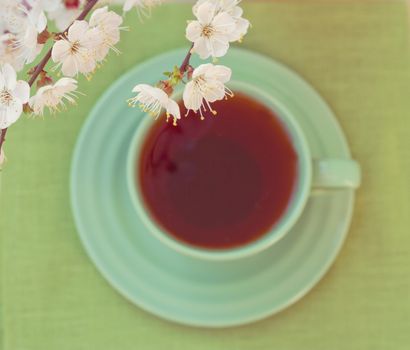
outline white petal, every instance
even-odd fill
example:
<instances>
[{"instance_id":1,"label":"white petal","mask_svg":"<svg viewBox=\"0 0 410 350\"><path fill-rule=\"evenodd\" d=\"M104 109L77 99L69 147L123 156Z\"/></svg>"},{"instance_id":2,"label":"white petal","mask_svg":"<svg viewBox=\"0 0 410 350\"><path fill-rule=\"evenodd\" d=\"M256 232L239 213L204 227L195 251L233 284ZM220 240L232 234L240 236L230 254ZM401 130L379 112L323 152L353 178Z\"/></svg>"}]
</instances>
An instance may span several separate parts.
<instances>
[{"instance_id":1,"label":"white petal","mask_svg":"<svg viewBox=\"0 0 410 350\"><path fill-rule=\"evenodd\" d=\"M214 4L216 4L216 1L220 1L218 0L198 0L193 7L192 12L193 10L193 14L197 17L197 13L199 6L206 2L210 2L210 1Z\"/></svg>"},{"instance_id":2,"label":"white petal","mask_svg":"<svg viewBox=\"0 0 410 350\"><path fill-rule=\"evenodd\" d=\"M226 83L227 82L231 79L232 71L230 68L222 65L215 65L205 74L211 78L216 79L222 83Z\"/></svg>"},{"instance_id":3,"label":"white petal","mask_svg":"<svg viewBox=\"0 0 410 350\"><path fill-rule=\"evenodd\" d=\"M3 129L8 127L9 125L7 111L4 107L0 106L0 129Z\"/></svg>"},{"instance_id":4,"label":"white petal","mask_svg":"<svg viewBox=\"0 0 410 350\"><path fill-rule=\"evenodd\" d=\"M6 83L5 79L3 75L3 71L4 65L0 65L0 91L4 89ZM8 64L7 62L6 64Z\"/></svg>"},{"instance_id":5,"label":"white petal","mask_svg":"<svg viewBox=\"0 0 410 350\"><path fill-rule=\"evenodd\" d=\"M75 57L78 59L78 71L84 74L90 73L94 71L96 66L96 62L94 58L91 54L92 53L88 53L84 56L79 56Z\"/></svg>"},{"instance_id":6,"label":"white petal","mask_svg":"<svg viewBox=\"0 0 410 350\"><path fill-rule=\"evenodd\" d=\"M26 64L32 63L37 57L41 52L44 45L38 44L36 46L26 52Z\"/></svg>"},{"instance_id":7,"label":"white petal","mask_svg":"<svg viewBox=\"0 0 410 350\"><path fill-rule=\"evenodd\" d=\"M151 89L151 91L150 92L153 97L159 101L160 101L161 105L165 108L168 102L169 97L168 96L162 89L154 87L150 87Z\"/></svg>"},{"instance_id":8,"label":"white petal","mask_svg":"<svg viewBox=\"0 0 410 350\"><path fill-rule=\"evenodd\" d=\"M13 99L10 103L5 110L6 115L7 115L6 119L6 123L4 123L8 126L3 126L2 128L8 127L12 124L18 120L21 115L23 109L21 101L17 99Z\"/></svg>"},{"instance_id":9,"label":"white petal","mask_svg":"<svg viewBox=\"0 0 410 350\"><path fill-rule=\"evenodd\" d=\"M207 100L209 102L215 102L215 101L223 99L225 96L225 88L222 82L214 81L207 84L207 88L204 91L204 93L203 98Z\"/></svg>"},{"instance_id":10,"label":"white petal","mask_svg":"<svg viewBox=\"0 0 410 350\"><path fill-rule=\"evenodd\" d=\"M89 49L91 49L95 48L103 42L103 37L101 31L97 28L93 28L84 32L84 33L82 37L79 41L81 45Z\"/></svg>"},{"instance_id":11,"label":"white petal","mask_svg":"<svg viewBox=\"0 0 410 350\"><path fill-rule=\"evenodd\" d=\"M80 21L76 20L69 28L67 36L68 40L72 42L79 41L83 38L89 28L88 24L85 20Z\"/></svg>"},{"instance_id":12,"label":"white petal","mask_svg":"<svg viewBox=\"0 0 410 350\"><path fill-rule=\"evenodd\" d=\"M50 93L54 96L55 96L55 103L56 105L60 102L63 97L69 98L71 96L67 95L77 89L77 84L76 80L68 78L62 78L56 83L52 86Z\"/></svg>"},{"instance_id":13,"label":"white petal","mask_svg":"<svg viewBox=\"0 0 410 350\"><path fill-rule=\"evenodd\" d=\"M243 18L240 18L236 20L236 27L234 31L228 35L229 39L230 42L239 41L247 32L249 28L250 24L251 23L247 20Z\"/></svg>"},{"instance_id":14,"label":"white petal","mask_svg":"<svg viewBox=\"0 0 410 350\"><path fill-rule=\"evenodd\" d=\"M146 84L139 84L135 86L132 90L132 92L139 92L150 89L151 87L150 85Z\"/></svg>"},{"instance_id":15,"label":"white petal","mask_svg":"<svg viewBox=\"0 0 410 350\"><path fill-rule=\"evenodd\" d=\"M234 31L235 29L235 20L229 14L225 12L220 12L222 13L217 14L213 20L212 22L212 26L218 31L218 33L224 34L228 34Z\"/></svg>"},{"instance_id":16,"label":"white petal","mask_svg":"<svg viewBox=\"0 0 410 350\"><path fill-rule=\"evenodd\" d=\"M34 107L33 106L36 100L39 93L39 89L34 96L31 96L28 103L30 107Z\"/></svg>"},{"instance_id":17,"label":"white petal","mask_svg":"<svg viewBox=\"0 0 410 350\"><path fill-rule=\"evenodd\" d=\"M109 7L105 6L104 7L94 10L89 20L89 22L90 26L94 26L98 25L100 20L101 20L101 16L107 13L108 8Z\"/></svg>"},{"instance_id":18,"label":"white petal","mask_svg":"<svg viewBox=\"0 0 410 350\"><path fill-rule=\"evenodd\" d=\"M76 87L77 85L77 80L70 78L64 77L60 79L54 84L54 86L63 87Z\"/></svg>"},{"instance_id":19,"label":"white petal","mask_svg":"<svg viewBox=\"0 0 410 350\"><path fill-rule=\"evenodd\" d=\"M99 9L95 10L91 17L89 22L91 27L98 26L113 28L120 26L122 24L123 20L122 16L119 15L113 11L107 11L108 7L106 7Z\"/></svg>"},{"instance_id":20,"label":"white petal","mask_svg":"<svg viewBox=\"0 0 410 350\"><path fill-rule=\"evenodd\" d=\"M220 0L221 4L221 6L222 10L228 12L233 10L236 5L241 1L239 0Z\"/></svg>"},{"instance_id":21,"label":"white petal","mask_svg":"<svg viewBox=\"0 0 410 350\"><path fill-rule=\"evenodd\" d=\"M79 67L78 63L74 57L70 55L65 58L61 68L62 73L67 76L70 77L72 77L78 74L79 68Z\"/></svg>"},{"instance_id":22,"label":"white petal","mask_svg":"<svg viewBox=\"0 0 410 350\"><path fill-rule=\"evenodd\" d=\"M243 13L243 9L240 7L239 6L235 6L230 12L231 16L235 18L237 18L242 17Z\"/></svg>"},{"instance_id":23,"label":"white petal","mask_svg":"<svg viewBox=\"0 0 410 350\"><path fill-rule=\"evenodd\" d=\"M20 35L22 43L26 46L33 47L35 47L37 43L37 36L38 34L36 28L33 26L29 25L25 30L22 35Z\"/></svg>"},{"instance_id":24,"label":"white petal","mask_svg":"<svg viewBox=\"0 0 410 350\"><path fill-rule=\"evenodd\" d=\"M199 39L194 42L194 44L193 51L197 53L200 57L202 59L206 59L210 56L212 55L211 43L210 43L209 39L208 39L204 37L200 37Z\"/></svg>"},{"instance_id":25,"label":"white petal","mask_svg":"<svg viewBox=\"0 0 410 350\"><path fill-rule=\"evenodd\" d=\"M201 75L205 75L211 68L212 70L213 64L209 63L208 63L200 65L196 68L195 69L192 76L194 78L196 78Z\"/></svg>"},{"instance_id":26,"label":"white petal","mask_svg":"<svg viewBox=\"0 0 410 350\"><path fill-rule=\"evenodd\" d=\"M198 19L201 24L210 24L215 14L216 6L210 2L206 2L201 5L197 8L196 15Z\"/></svg>"},{"instance_id":27,"label":"white petal","mask_svg":"<svg viewBox=\"0 0 410 350\"><path fill-rule=\"evenodd\" d=\"M38 17L36 25L37 32L39 33L43 32L46 28L47 24L47 19L43 11L41 11Z\"/></svg>"},{"instance_id":28,"label":"white petal","mask_svg":"<svg viewBox=\"0 0 410 350\"><path fill-rule=\"evenodd\" d=\"M71 46L71 45L67 40L63 39L62 40L58 40L53 46L52 51L52 60L55 62L59 62L63 60L67 55L70 50Z\"/></svg>"},{"instance_id":29,"label":"white petal","mask_svg":"<svg viewBox=\"0 0 410 350\"><path fill-rule=\"evenodd\" d=\"M123 23L123 19L122 16L119 15L113 11L109 11L108 13L104 15L101 21L101 25L105 27L107 27L111 29L117 28Z\"/></svg>"},{"instance_id":30,"label":"white petal","mask_svg":"<svg viewBox=\"0 0 410 350\"><path fill-rule=\"evenodd\" d=\"M109 39L110 45L114 45L118 43L120 40L120 32L118 28L114 28L116 29L111 29L110 31L106 33L106 34L108 41Z\"/></svg>"},{"instance_id":31,"label":"white petal","mask_svg":"<svg viewBox=\"0 0 410 350\"><path fill-rule=\"evenodd\" d=\"M201 36L202 31L202 27L200 23L197 21L191 21L186 28L186 37L189 41L194 42L200 38Z\"/></svg>"},{"instance_id":32,"label":"white petal","mask_svg":"<svg viewBox=\"0 0 410 350\"><path fill-rule=\"evenodd\" d=\"M198 111L200 108L202 104L202 97L198 90L195 88L195 84L191 81L192 82L187 83L184 90L183 95L183 99L185 107L189 110Z\"/></svg>"},{"instance_id":33,"label":"white petal","mask_svg":"<svg viewBox=\"0 0 410 350\"><path fill-rule=\"evenodd\" d=\"M18 81L17 81L16 85L13 91L12 90L12 95L18 98L23 104L28 102L30 94L30 88L27 82L20 80Z\"/></svg>"},{"instance_id":34,"label":"white petal","mask_svg":"<svg viewBox=\"0 0 410 350\"><path fill-rule=\"evenodd\" d=\"M43 0L42 3L43 7L45 11L54 11L58 8L59 4L60 3L54 0Z\"/></svg>"},{"instance_id":35,"label":"white petal","mask_svg":"<svg viewBox=\"0 0 410 350\"><path fill-rule=\"evenodd\" d=\"M236 22L236 30L240 31L244 35L248 31L250 24L250 22L246 19L242 18L238 18Z\"/></svg>"},{"instance_id":36,"label":"white petal","mask_svg":"<svg viewBox=\"0 0 410 350\"><path fill-rule=\"evenodd\" d=\"M138 92L139 93L138 98L142 103L145 103L150 100L155 100L159 101L159 102L163 108L166 108L169 98L167 94L161 89L147 84L139 84L134 87L132 91L134 92Z\"/></svg>"},{"instance_id":37,"label":"white petal","mask_svg":"<svg viewBox=\"0 0 410 350\"><path fill-rule=\"evenodd\" d=\"M169 98L166 106L165 107L167 113L171 115L175 118L177 119L181 119L179 106L178 103L173 100Z\"/></svg>"},{"instance_id":38,"label":"white petal","mask_svg":"<svg viewBox=\"0 0 410 350\"><path fill-rule=\"evenodd\" d=\"M0 74L3 78L3 83L5 87L9 90L13 90L16 84L16 73L14 69L10 64L7 63L2 66L0 70Z\"/></svg>"},{"instance_id":39,"label":"white petal","mask_svg":"<svg viewBox=\"0 0 410 350\"><path fill-rule=\"evenodd\" d=\"M52 85L45 85L47 86L43 86L38 89L35 95L35 96L37 99L42 97L43 94L49 90L51 90L53 88Z\"/></svg>"},{"instance_id":40,"label":"white petal","mask_svg":"<svg viewBox=\"0 0 410 350\"><path fill-rule=\"evenodd\" d=\"M126 0L124 4L123 9L124 12L128 12L134 5L136 1L134 0Z\"/></svg>"},{"instance_id":41,"label":"white petal","mask_svg":"<svg viewBox=\"0 0 410 350\"><path fill-rule=\"evenodd\" d=\"M31 97L29 101L29 105L32 109L34 113L34 114L39 115L43 113L44 105L44 103L42 102L38 92L37 91L36 95Z\"/></svg>"},{"instance_id":42,"label":"white petal","mask_svg":"<svg viewBox=\"0 0 410 350\"><path fill-rule=\"evenodd\" d=\"M111 25L118 27L123 23L123 17L119 15L112 11L109 13L111 14L109 20L108 24Z\"/></svg>"},{"instance_id":43,"label":"white petal","mask_svg":"<svg viewBox=\"0 0 410 350\"><path fill-rule=\"evenodd\" d=\"M229 41L225 40L227 38L221 38L217 36L213 36L210 40L210 44L212 48L212 56L215 57L220 57L224 56L227 52L229 48Z\"/></svg>"},{"instance_id":44,"label":"white petal","mask_svg":"<svg viewBox=\"0 0 410 350\"><path fill-rule=\"evenodd\" d=\"M109 52L109 47L104 45L100 45L97 49L96 47L95 53L94 51L96 61L100 62L104 60L105 56L106 57Z\"/></svg>"}]
</instances>

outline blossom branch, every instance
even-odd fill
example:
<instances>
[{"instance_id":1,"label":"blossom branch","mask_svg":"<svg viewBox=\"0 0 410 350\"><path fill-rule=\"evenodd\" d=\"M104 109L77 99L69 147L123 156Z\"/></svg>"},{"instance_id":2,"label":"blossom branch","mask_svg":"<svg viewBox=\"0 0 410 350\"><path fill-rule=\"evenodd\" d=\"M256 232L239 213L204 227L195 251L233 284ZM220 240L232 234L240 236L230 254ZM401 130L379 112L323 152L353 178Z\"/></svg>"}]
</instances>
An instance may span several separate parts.
<instances>
[{"instance_id":1,"label":"blossom branch","mask_svg":"<svg viewBox=\"0 0 410 350\"><path fill-rule=\"evenodd\" d=\"M60 106L75 102L77 85L76 76L80 73L88 78L104 60L109 51L119 52L115 46L120 39L120 31L126 28L121 26L123 18L106 6L94 10L88 21L84 20L99 0L79 0L68 6L66 2L32 0L29 6L26 0L14 0L18 5L21 1L22 6L3 6L0 0L0 12L5 13L0 20L0 61L6 61L0 65L0 81L3 85L0 97L0 107L3 112L0 122L0 153L9 127L19 118L23 111L30 112L34 115L42 115L46 107L52 112L59 111ZM181 117L180 105L170 97L178 84L185 83L182 99L186 110L198 113L203 120L206 112L217 114L210 104L234 95L226 85L231 77L231 68L216 64L217 58L224 56L233 42L241 42L250 25L249 21L242 17L243 10L238 6L241 0L222 1L218 0L198 0L192 8L196 19L188 22L185 35L191 45L180 66L175 65L172 71L163 73L167 78L158 82L155 86L144 84L137 84L132 91L138 94L128 100L130 106L138 106L156 118L165 110L166 120L172 117L174 126ZM123 7L124 13L135 7L140 17L149 16L152 7L161 4L163 0L125 0ZM16 71L33 62L49 38L54 41L52 46L30 71L28 80L16 80ZM63 77L54 82L45 67L51 59L60 69ZM205 63L193 68L190 62L192 54L196 54L202 59L212 58L214 63ZM45 13L56 21L58 30L66 29L58 33L48 33L47 28L47 18ZM75 11L68 17L64 16L64 9L69 9ZM30 91L36 82L36 93L30 97ZM0 166L4 161L4 151L0 155ZM25 14L19 17L19 11Z\"/></svg>"},{"instance_id":2,"label":"blossom branch","mask_svg":"<svg viewBox=\"0 0 410 350\"><path fill-rule=\"evenodd\" d=\"M28 82L29 85L32 86L36 80L38 76L43 70L45 66L51 57L52 48L49 49L49 50L42 60L35 68L35 69Z\"/></svg>"},{"instance_id":3,"label":"blossom branch","mask_svg":"<svg viewBox=\"0 0 410 350\"><path fill-rule=\"evenodd\" d=\"M188 52L179 69L182 76L185 73L189 65L190 59L192 55L192 51L194 44L193 42Z\"/></svg>"},{"instance_id":4,"label":"blossom branch","mask_svg":"<svg viewBox=\"0 0 410 350\"><path fill-rule=\"evenodd\" d=\"M43 59L41 61L36 67L28 83L31 87L32 86L38 76L43 70L48 61L50 60L52 52L52 48L50 48ZM89 1L88 1L80 15L75 19L77 20L83 20L88 14L96 4L99 0L91 0ZM71 25L71 23L64 31L63 33L67 32Z\"/></svg>"},{"instance_id":5,"label":"blossom branch","mask_svg":"<svg viewBox=\"0 0 410 350\"><path fill-rule=\"evenodd\" d=\"M31 87L35 82L39 75L43 72L44 68L50 59L52 52L52 48L50 48L39 64L35 66L35 68L27 84ZM75 20L82 20L86 18L86 17L99 0L89 0L84 7L83 10L80 14ZM8 128L3 128L5 129L1 129L0 138L0 153L5 139ZM63 34L67 32L71 25L71 24L64 30Z\"/></svg>"},{"instance_id":6,"label":"blossom branch","mask_svg":"<svg viewBox=\"0 0 410 350\"><path fill-rule=\"evenodd\" d=\"M182 99L188 116L190 110L199 115L201 120L205 119L205 112L209 112L213 115L217 115L217 111L212 108L211 103L233 96L233 92L224 84L229 82L232 72L229 67L214 64L218 58L226 54L231 42L241 42L243 37L247 32L251 22L242 17L243 10L238 6L241 0L222 1L218 0L198 0L193 7L193 12L197 20L189 21L186 30L186 38L192 43L188 53L179 67L175 66L172 72L163 72L168 78L160 81L156 86L141 84L136 85L133 90L138 95L128 100L130 106L139 106L145 112L157 118L161 115L161 111L165 110L166 120L173 116L173 124L177 126L177 120L182 118L177 102L170 98L176 86L181 82L185 83ZM193 53L197 54L202 59L212 58L214 63L204 63L195 68L190 65L190 60Z\"/></svg>"}]
</instances>

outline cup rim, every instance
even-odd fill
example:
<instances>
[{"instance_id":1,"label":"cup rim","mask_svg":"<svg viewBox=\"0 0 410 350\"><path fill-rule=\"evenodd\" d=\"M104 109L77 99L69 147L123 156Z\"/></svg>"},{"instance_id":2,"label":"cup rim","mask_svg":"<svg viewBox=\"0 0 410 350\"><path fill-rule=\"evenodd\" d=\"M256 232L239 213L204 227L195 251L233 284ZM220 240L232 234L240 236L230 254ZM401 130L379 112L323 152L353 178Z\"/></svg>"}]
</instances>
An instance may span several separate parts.
<instances>
[{"instance_id":1,"label":"cup rim","mask_svg":"<svg viewBox=\"0 0 410 350\"><path fill-rule=\"evenodd\" d=\"M148 132L152 126L152 118L147 117L138 124L128 150L126 168L128 190L135 210L148 232L153 235L164 244L178 252L196 258L217 261L233 260L254 255L266 249L284 237L298 220L304 209L310 192L312 179L312 165L310 149L306 138L302 129L290 111L279 100L257 87L246 82L238 81L231 81L229 85L232 90L240 92L248 96L274 111L275 115L280 119L287 131L298 156L298 165L299 173L297 179L297 187L293 191L292 197L285 212L275 226L259 238L245 245L226 249L207 249L188 244L175 238L157 223L147 208L139 185L135 178L136 164L139 160L141 146L145 141ZM175 97L181 97L180 91Z\"/></svg>"}]
</instances>

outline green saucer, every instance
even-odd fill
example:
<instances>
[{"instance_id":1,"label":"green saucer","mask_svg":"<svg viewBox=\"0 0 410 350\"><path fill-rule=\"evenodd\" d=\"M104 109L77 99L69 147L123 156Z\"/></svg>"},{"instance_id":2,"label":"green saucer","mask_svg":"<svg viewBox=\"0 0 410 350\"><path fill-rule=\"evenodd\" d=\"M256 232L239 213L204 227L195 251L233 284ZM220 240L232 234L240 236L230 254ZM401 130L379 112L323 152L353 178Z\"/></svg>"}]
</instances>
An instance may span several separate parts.
<instances>
[{"instance_id":1,"label":"green saucer","mask_svg":"<svg viewBox=\"0 0 410 350\"><path fill-rule=\"evenodd\" d=\"M335 259L344 241L351 218L354 199L354 190L327 190L313 194L296 226L281 240L267 250L255 256L235 261L222 262L197 260L173 251L147 232L134 211L126 180L126 158L135 129L145 116L137 109L130 109L125 102L136 83L156 83L162 73L183 59L186 49L167 53L141 64L121 78L99 100L85 124L78 140L73 159L71 177L71 196L72 208L79 235L91 259L109 283L131 302L160 317L186 325L212 327L224 327L244 324L265 318L284 309L304 296L322 277ZM270 59L243 50L231 49L230 54L219 61L233 69L233 80L253 84L268 93L287 108L302 125L314 158L350 158L348 147L342 131L333 114L316 92L298 76L282 65ZM194 58L194 65L200 63Z\"/></svg>"}]
</instances>

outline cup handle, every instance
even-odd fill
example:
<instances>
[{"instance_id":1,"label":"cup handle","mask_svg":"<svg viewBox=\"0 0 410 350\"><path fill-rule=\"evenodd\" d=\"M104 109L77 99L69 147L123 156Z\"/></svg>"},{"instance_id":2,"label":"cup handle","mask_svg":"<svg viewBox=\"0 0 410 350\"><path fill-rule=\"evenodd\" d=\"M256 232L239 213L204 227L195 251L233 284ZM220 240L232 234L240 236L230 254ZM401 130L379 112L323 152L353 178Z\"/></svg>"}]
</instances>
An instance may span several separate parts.
<instances>
[{"instance_id":1,"label":"cup handle","mask_svg":"<svg viewBox=\"0 0 410 350\"><path fill-rule=\"evenodd\" d=\"M359 164L355 160L349 159L334 159L331 158L327 159L313 159L313 172L312 185L314 189L329 188L348 188L355 189L359 187L361 182L361 172Z\"/></svg>"}]
</instances>

